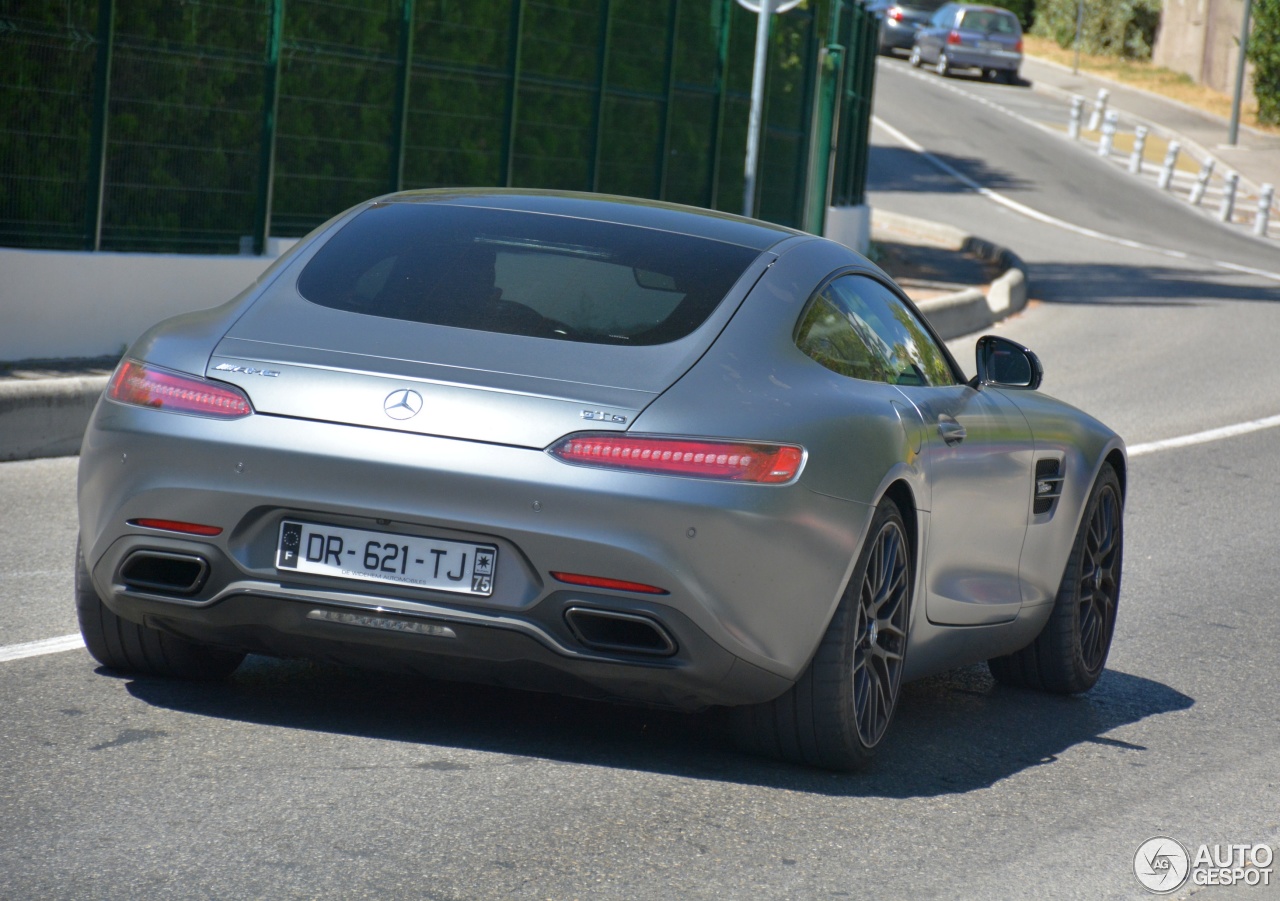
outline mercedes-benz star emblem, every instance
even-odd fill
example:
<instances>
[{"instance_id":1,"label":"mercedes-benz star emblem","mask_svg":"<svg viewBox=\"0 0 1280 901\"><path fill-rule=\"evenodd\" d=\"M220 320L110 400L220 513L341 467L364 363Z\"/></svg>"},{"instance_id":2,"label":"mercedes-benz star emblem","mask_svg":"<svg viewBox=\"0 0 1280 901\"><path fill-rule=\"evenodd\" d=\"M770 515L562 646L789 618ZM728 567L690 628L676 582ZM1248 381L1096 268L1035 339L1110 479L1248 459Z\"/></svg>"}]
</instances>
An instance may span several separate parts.
<instances>
[{"instance_id":1,"label":"mercedes-benz star emblem","mask_svg":"<svg viewBox=\"0 0 1280 901\"><path fill-rule=\"evenodd\" d=\"M400 389L390 393L385 399L383 407L386 415L395 420L406 420L412 418L422 410L423 400L420 394L410 389Z\"/></svg>"}]
</instances>

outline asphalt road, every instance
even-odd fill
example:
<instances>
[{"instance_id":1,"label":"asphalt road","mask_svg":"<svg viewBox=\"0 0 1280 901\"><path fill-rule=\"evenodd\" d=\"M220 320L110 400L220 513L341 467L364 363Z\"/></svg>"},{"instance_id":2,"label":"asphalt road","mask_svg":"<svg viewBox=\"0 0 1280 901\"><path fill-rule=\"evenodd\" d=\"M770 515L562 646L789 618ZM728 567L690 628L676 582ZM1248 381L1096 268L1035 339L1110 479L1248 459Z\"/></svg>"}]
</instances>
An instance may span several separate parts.
<instances>
[{"instance_id":1,"label":"asphalt road","mask_svg":"<svg viewBox=\"0 0 1280 901\"><path fill-rule=\"evenodd\" d=\"M1023 218L957 185L878 129L872 200L890 209L950 222L1012 247L1030 264L1033 307L998 329L1040 350L1047 369L1045 388L1111 421L1140 452L1131 461L1122 613L1107 673L1090 695L1065 699L997 688L980 666L907 686L894 729L874 770L846 777L743 757L730 746L717 720L253 658L229 683L215 687L109 676L82 649L0 663L0 898L903 898L1142 898L1131 860L1144 839L1167 834L1185 845L1280 842L1280 705L1275 662L1280 633L1276 428L1172 450L1143 447L1153 441L1280 414L1280 374L1270 347L1280 330L1280 284L1099 241ZM1117 179L1105 168L1029 126L891 63L882 64L878 113L885 122L982 182L1067 221L1261 268L1266 249ZM75 460L0 464L0 648L75 632L71 598ZM1032 108L1041 101L1028 89L957 82L966 93ZM1205 888L1196 898L1258 900L1280 897L1273 887Z\"/></svg>"}]
</instances>

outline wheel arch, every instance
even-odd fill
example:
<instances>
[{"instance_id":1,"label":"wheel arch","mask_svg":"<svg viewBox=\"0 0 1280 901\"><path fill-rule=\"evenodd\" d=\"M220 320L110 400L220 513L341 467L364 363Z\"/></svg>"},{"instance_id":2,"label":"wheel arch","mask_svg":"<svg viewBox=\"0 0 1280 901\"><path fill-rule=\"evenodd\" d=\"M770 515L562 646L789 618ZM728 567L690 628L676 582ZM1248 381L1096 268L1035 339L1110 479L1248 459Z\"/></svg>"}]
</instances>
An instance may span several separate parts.
<instances>
[{"instance_id":1,"label":"wheel arch","mask_svg":"<svg viewBox=\"0 0 1280 901\"><path fill-rule=\"evenodd\" d=\"M1113 448L1104 459L1104 464L1109 464L1115 472L1119 481L1122 502L1127 496L1127 460L1124 454L1120 448Z\"/></svg>"}]
</instances>

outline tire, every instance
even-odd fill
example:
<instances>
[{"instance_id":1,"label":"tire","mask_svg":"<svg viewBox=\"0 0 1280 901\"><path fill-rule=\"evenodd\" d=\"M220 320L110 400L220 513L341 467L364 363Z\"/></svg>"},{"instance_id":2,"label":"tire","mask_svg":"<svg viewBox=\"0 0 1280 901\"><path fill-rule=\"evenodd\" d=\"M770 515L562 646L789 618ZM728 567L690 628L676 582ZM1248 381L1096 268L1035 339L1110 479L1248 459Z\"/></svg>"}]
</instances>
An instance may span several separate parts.
<instances>
[{"instance_id":1,"label":"tire","mask_svg":"<svg viewBox=\"0 0 1280 901\"><path fill-rule=\"evenodd\" d=\"M1050 617L1037 639L1019 652L987 661L992 674L1002 684L1065 694L1082 693L1093 687L1103 671L1114 631L1120 589L1123 557L1123 503L1119 480L1110 464L1104 466L1093 486Z\"/></svg>"},{"instance_id":2,"label":"tire","mask_svg":"<svg viewBox=\"0 0 1280 901\"><path fill-rule=\"evenodd\" d=\"M914 578L914 562L902 515L894 502L885 498L876 509L865 542L846 590L811 662L795 685L776 700L732 710L736 737L747 750L800 764L845 771L867 765L888 730L899 698Z\"/></svg>"},{"instance_id":3,"label":"tire","mask_svg":"<svg viewBox=\"0 0 1280 901\"><path fill-rule=\"evenodd\" d=\"M159 676L204 681L223 679L230 675L244 659L245 654L194 643L118 617L104 604L94 588L78 542L76 552L75 599L80 631L89 652L102 666L119 673Z\"/></svg>"},{"instance_id":4,"label":"tire","mask_svg":"<svg viewBox=\"0 0 1280 901\"><path fill-rule=\"evenodd\" d=\"M1006 70L999 71L998 76L1001 83L1012 86L1020 84L1020 79L1018 70Z\"/></svg>"},{"instance_id":5,"label":"tire","mask_svg":"<svg viewBox=\"0 0 1280 901\"><path fill-rule=\"evenodd\" d=\"M935 70L938 75L942 77L951 77L952 71L948 58L945 53L941 52L935 65Z\"/></svg>"},{"instance_id":6,"label":"tire","mask_svg":"<svg viewBox=\"0 0 1280 901\"><path fill-rule=\"evenodd\" d=\"M915 68L920 68L922 65L922 59L919 46L913 44L908 61L911 66Z\"/></svg>"}]
</instances>

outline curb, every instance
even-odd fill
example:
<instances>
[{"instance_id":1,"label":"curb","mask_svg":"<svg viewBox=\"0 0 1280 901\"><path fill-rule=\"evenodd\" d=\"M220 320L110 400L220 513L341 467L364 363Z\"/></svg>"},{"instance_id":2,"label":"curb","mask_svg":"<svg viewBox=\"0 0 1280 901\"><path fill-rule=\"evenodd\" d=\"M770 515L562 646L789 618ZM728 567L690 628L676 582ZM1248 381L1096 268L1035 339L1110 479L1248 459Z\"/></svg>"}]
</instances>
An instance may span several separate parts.
<instances>
[{"instance_id":1,"label":"curb","mask_svg":"<svg viewBox=\"0 0 1280 901\"><path fill-rule=\"evenodd\" d=\"M0 461L7 461L73 455L78 453L84 432L94 408L107 383L106 376L70 376L61 378L48 378L0 382Z\"/></svg>"},{"instance_id":2,"label":"curb","mask_svg":"<svg viewBox=\"0 0 1280 901\"><path fill-rule=\"evenodd\" d=\"M955 227L873 208L872 227L886 232L909 235L926 239L945 247L994 264L1002 271L985 292L980 288L970 288L948 295L921 301L916 305L944 340L950 340L985 329L997 322L1022 310L1028 301L1026 266L1012 251Z\"/></svg>"}]
</instances>

